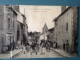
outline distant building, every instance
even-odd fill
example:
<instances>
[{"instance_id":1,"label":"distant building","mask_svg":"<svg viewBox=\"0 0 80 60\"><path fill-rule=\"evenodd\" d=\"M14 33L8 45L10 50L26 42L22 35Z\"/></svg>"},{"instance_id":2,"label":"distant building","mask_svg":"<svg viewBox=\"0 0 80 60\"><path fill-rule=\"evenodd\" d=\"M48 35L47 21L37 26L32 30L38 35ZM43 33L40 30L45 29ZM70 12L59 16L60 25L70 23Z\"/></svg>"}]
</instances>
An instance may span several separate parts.
<instances>
[{"instance_id":1,"label":"distant building","mask_svg":"<svg viewBox=\"0 0 80 60\"><path fill-rule=\"evenodd\" d=\"M54 28L52 28L48 30L48 37L49 41L54 42L54 33L53 35L54 31Z\"/></svg>"},{"instance_id":2,"label":"distant building","mask_svg":"<svg viewBox=\"0 0 80 60\"><path fill-rule=\"evenodd\" d=\"M41 41L42 40L44 39L43 33L41 33L39 37L39 44Z\"/></svg>"},{"instance_id":3,"label":"distant building","mask_svg":"<svg viewBox=\"0 0 80 60\"><path fill-rule=\"evenodd\" d=\"M72 7L64 8L66 7L63 8L62 6L62 12L59 16L54 19L55 23L54 32L54 37L55 43L56 41L59 47L60 45L60 48L63 48L63 43L66 43L64 44L69 43L69 47L68 48L69 52L71 52L75 51L73 52L77 51L77 45L78 35L77 31L78 33L78 27L77 29L78 24L77 13L77 7Z\"/></svg>"},{"instance_id":4,"label":"distant building","mask_svg":"<svg viewBox=\"0 0 80 60\"><path fill-rule=\"evenodd\" d=\"M46 22L43 28L42 35L43 33L44 40L47 40L48 28L46 24Z\"/></svg>"},{"instance_id":5,"label":"distant building","mask_svg":"<svg viewBox=\"0 0 80 60\"><path fill-rule=\"evenodd\" d=\"M45 22L43 29L44 30L41 32L46 33L48 32L48 28Z\"/></svg>"},{"instance_id":6,"label":"distant building","mask_svg":"<svg viewBox=\"0 0 80 60\"><path fill-rule=\"evenodd\" d=\"M37 42L39 45L40 40L39 42L40 35L40 32L35 32L37 31L34 32L35 42Z\"/></svg>"}]
</instances>

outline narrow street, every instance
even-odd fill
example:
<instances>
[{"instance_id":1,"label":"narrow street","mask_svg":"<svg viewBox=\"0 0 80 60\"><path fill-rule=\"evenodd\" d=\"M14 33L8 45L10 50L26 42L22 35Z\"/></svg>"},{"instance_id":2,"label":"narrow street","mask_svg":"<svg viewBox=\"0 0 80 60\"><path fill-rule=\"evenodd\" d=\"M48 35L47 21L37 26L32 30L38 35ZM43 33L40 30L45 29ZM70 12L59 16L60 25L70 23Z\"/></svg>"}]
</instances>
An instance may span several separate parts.
<instances>
[{"instance_id":1,"label":"narrow street","mask_svg":"<svg viewBox=\"0 0 80 60\"><path fill-rule=\"evenodd\" d=\"M41 52L38 52L37 56L34 52L31 56L30 52L26 52L25 55L23 51L21 52L13 58L53 58L60 57L64 57L59 54L53 51L47 52L45 54L41 54Z\"/></svg>"},{"instance_id":2,"label":"narrow street","mask_svg":"<svg viewBox=\"0 0 80 60\"><path fill-rule=\"evenodd\" d=\"M77 30L78 26L77 9L79 7L75 6L32 6L24 5L26 6L22 5L0 5L0 16L1 14L0 19L0 58L50 58L67 57L77 57L78 53L78 28Z\"/></svg>"}]
</instances>

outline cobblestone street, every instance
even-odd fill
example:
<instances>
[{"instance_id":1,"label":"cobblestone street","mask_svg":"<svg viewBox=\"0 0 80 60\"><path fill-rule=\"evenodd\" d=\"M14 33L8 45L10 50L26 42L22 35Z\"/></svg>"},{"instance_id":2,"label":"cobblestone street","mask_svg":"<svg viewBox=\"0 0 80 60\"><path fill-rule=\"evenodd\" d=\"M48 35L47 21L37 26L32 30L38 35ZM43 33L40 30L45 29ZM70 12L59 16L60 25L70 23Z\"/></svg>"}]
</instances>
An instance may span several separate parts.
<instances>
[{"instance_id":1,"label":"cobblestone street","mask_svg":"<svg viewBox=\"0 0 80 60\"><path fill-rule=\"evenodd\" d=\"M53 51L47 52L45 54L41 54L41 52L38 52L37 56L34 52L31 56L30 52L27 53L26 51L25 55L23 51L21 52L13 58L54 58L59 57L63 57L63 56Z\"/></svg>"}]
</instances>

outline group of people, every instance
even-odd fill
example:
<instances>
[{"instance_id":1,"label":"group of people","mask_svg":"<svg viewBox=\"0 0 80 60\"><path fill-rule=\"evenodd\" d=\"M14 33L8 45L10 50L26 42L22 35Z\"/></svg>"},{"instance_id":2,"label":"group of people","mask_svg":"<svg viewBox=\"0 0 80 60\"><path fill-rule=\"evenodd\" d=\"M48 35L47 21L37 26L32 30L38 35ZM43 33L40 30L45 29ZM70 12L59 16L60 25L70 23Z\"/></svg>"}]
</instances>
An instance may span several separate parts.
<instances>
[{"instance_id":1,"label":"group of people","mask_svg":"<svg viewBox=\"0 0 80 60\"><path fill-rule=\"evenodd\" d=\"M46 50L44 51L49 52L51 51L51 47L53 50L53 48L57 48L58 46L56 42L53 42L48 40L44 41L46 40L42 40L40 44L40 45L42 48L43 51L45 47Z\"/></svg>"},{"instance_id":2,"label":"group of people","mask_svg":"<svg viewBox=\"0 0 80 60\"><path fill-rule=\"evenodd\" d=\"M25 52L30 52L31 56L34 52L37 56L38 52L42 53L40 54L45 54L45 51L50 52L50 49L52 46L53 45L51 41L47 40L48 41L42 40L41 40L40 44L36 42L32 42L31 44L27 43L25 43L27 44L23 46L23 50L25 55Z\"/></svg>"},{"instance_id":3,"label":"group of people","mask_svg":"<svg viewBox=\"0 0 80 60\"><path fill-rule=\"evenodd\" d=\"M69 49L69 43L67 39L66 43L63 43L63 49L64 51L68 51Z\"/></svg>"},{"instance_id":4,"label":"group of people","mask_svg":"<svg viewBox=\"0 0 80 60\"><path fill-rule=\"evenodd\" d=\"M32 41L32 44L26 43L26 45L24 45L22 49L23 49L25 55L26 52L30 52L31 56L33 54L31 53L36 53L36 56L39 50L39 44L36 42L33 43Z\"/></svg>"}]
</instances>

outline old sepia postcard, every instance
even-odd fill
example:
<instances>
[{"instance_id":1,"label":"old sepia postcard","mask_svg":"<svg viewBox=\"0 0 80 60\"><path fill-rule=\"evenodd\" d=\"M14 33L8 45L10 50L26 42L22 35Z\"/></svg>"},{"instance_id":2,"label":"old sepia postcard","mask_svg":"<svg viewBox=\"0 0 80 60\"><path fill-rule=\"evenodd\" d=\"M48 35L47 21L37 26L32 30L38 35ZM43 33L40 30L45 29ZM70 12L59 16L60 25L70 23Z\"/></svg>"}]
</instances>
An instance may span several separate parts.
<instances>
[{"instance_id":1,"label":"old sepia postcard","mask_svg":"<svg viewBox=\"0 0 80 60\"><path fill-rule=\"evenodd\" d=\"M78 51L78 19L77 12L78 14L77 8L79 7L75 6L51 6L35 5L0 5L0 58L58 58L62 57L60 58L73 57L77 57Z\"/></svg>"}]
</instances>

